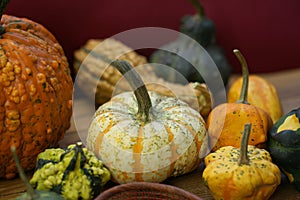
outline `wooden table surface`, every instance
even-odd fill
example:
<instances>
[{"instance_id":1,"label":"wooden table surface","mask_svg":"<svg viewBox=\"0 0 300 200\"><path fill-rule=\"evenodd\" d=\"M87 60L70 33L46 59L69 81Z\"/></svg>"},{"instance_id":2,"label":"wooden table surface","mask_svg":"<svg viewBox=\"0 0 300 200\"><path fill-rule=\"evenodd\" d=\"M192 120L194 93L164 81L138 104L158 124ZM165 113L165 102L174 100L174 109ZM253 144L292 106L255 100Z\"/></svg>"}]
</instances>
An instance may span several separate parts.
<instances>
[{"instance_id":1,"label":"wooden table surface","mask_svg":"<svg viewBox=\"0 0 300 200\"><path fill-rule=\"evenodd\" d=\"M289 70L266 74L259 74L274 84L277 89L283 107L284 113L286 113L295 108L298 108L300 105L300 86L299 82L300 76L300 67L299 69ZM201 178L201 174L204 166L200 164L199 168L189 174L174 178L167 179L164 183L176 186L184 189L197 195L206 200L211 200L213 199L209 192L208 188L205 187ZM8 180L0 179L0 200L4 200L12 199L20 194L20 193L25 191L25 186L18 177L12 180ZM288 183L287 179L283 176L282 182L275 192L271 198L273 200L295 200L300 199L300 193L295 190L292 185ZM73 118L72 120L72 124L70 128L65 135L64 139L60 141L60 146L65 147L69 144L74 143L80 140L77 132L86 132L86 130L79 130L77 125L76 127ZM89 123L89 117L88 113L91 108L84 100L77 100L80 112L76 117L80 117L80 122ZM231 81L235 79L234 75ZM32 175L29 172L28 176Z\"/></svg>"}]
</instances>

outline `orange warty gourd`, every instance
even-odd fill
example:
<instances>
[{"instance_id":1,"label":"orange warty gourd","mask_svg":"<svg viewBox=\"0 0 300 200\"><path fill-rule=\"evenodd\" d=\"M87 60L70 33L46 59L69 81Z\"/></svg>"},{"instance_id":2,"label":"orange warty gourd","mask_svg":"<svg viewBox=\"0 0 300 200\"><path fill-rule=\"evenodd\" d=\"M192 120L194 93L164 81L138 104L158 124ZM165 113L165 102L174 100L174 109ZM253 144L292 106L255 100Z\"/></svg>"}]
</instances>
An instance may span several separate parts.
<instances>
[{"instance_id":1,"label":"orange warty gourd","mask_svg":"<svg viewBox=\"0 0 300 200\"><path fill-rule=\"evenodd\" d=\"M8 1L6 0L0 3L2 19L0 25L0 95L0 177L12 178L17 174L17 169L10 151L10 146L15 146L17 154L20 159L23 170L30 170L35 167L37 155L49 147L56 146L70 125L70 120L72 113L72 94L73 84L69 66L63 50L56 39L46 28L39 24L28 19L6 15L2 15L4 9Z\"/></svg>"},{"instance_id":2,"label":"orange warty gourd","mask_svg":"<svg viewBox=\"0 0 300 200\"><path fill-rule=\"evenodd\" d=\"M210 145L212 152L224 146L230 146L239 147L242 134L244 128L244 124L251 123L252 127L250 137L249 144L259 147L264 147L266 143L267 139L267 133L273 124L271 117L262 109L256 106L249 104L247 100L248 86L248 67L244 57L239 50L234 50L235 54L241 63L242 67L243 75L243 85L240 98L237 102L231 103L224 103L217 106L211 111L207 119L207 127L209 135Z\"/></svg>"},{"instance_id":3,"label":"orange warty gourd","mask_svg":"<svg viewBox=\"0 0 300 200\"><path fill-rule=\"evenodd\" d=\"M263 109L264 110L269 114L275 124L282 116L283 115L283 111L281 103L276 89L274 85L269 81L257 75L249 75L248 99L248 102ZM240 95L242 84L242 79L244 78L240 77L231 85L229 90L228 93L228 102L233 102L237 101Z\"/></svg>"}]
</instances>

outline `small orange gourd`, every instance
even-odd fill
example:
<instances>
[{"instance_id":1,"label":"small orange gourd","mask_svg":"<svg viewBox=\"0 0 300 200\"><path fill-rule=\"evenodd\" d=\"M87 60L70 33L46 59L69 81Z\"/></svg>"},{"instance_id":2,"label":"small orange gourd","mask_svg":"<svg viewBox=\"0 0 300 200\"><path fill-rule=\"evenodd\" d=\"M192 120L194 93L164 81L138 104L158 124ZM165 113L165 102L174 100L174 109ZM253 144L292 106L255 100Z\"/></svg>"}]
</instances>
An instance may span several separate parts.
<instances>
[{"instance_id":1,"label":"small orange gourd","mask_svg":"<svg viewBox=\"0 0 300 200\"><path fill-rule=\"evenodd\" d=\"M0 177L13 178L18 171L10 151L10 146L15 146L17 155L20 159L21 165L25 171L34 169L37 155L48 147L57 145L58 141L63 138L64 132L70 127L70 120L72 113L72 97L73 85L70 71L67 59L62 48L56 39L46 28L39 24L28 19L11 16L2 14L8 0L4 0L0 2L0 16L2 16L0 24L0 132Z\"/></svg>"},{"instance_id":2,"label":"small orange gourd","mask_svg":"<svg viewBox=\"0 0 300 200\"><path fill-rule=\"evenodd\" d=\"M262 109L256 106L249 104L247 100L248 86L248 67L245 59L238 49L233 51L237 57L242 65L243 77L243 81L240 98L237 102L231 103L224 103L217 106L212 110L207 119L207 127L209 135L210 145L212 152L224 146L229 146L239 147L242 134L244 128L244 124L248 123L252 123L252 128L249 143L251 145L263 147L267 140L267 132L273 124L272 120L268 114Z\"/></svg>"},{"instance_id":3,"label":"small orange gourd","mask_svg":"<svg viewBox=\"0 0 300 200\"><path fill-rule=\"evenodd\" d=\"M282 116L283 115L283 111L279 96L278 95L276 88L271 82L257 75L249 75L248 98L248 102L256 106L261 108L267 112L272 119L274 123L278 121ZM237 101L240 95L240 93L242 85L242 76L232 83L232 84L229 89L228 94L228 102L233 102Z\"/></svg>"}]
</instances>

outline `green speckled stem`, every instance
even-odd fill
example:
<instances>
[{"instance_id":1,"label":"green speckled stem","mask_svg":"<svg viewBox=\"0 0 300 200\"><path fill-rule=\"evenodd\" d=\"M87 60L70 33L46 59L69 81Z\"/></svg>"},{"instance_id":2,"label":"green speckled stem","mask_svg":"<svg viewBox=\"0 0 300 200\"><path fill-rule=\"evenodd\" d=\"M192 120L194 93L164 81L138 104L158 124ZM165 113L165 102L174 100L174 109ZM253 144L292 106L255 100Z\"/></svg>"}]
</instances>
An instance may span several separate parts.
<instances>
[{"instance_id":1,"label":"green speckled stem","mask_svg":"<svg viewBox=\"0 0 300 200\"><path fill-rule=\"evenodd\" d=\"M240 154L238 162L238 165L248 165L249 163L249 158L247 152L248 154L248 142L250 134L252 124L250 122L249 124L245 124L240 146Z\"/></svg>"}]
</instances>

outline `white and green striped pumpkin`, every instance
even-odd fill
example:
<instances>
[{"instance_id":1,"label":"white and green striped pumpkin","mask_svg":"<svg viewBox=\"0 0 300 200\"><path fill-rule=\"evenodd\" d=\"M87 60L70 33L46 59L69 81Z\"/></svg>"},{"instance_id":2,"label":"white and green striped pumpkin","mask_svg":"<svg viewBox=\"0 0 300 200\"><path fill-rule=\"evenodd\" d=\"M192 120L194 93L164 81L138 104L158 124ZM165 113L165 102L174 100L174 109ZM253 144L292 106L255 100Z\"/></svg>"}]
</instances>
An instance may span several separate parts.
<instances>
[{"instance_id":1,"label":"white and green striped pumpkin","mask_svg":"<svg viewBox=\"0 0 300 200\"><path fill-rule=\"evenodd\" d=\"M122 73L130 84L134 92L125 92L115 96L108 102L99 107L95 113L89 128L86 144L88 149L94 152L99 159L101 159L111 172L113 181L121 184L135 181L160 182L171 176L178 176L190 172L196 168L207 151L207 133L205 127L205 122L200 114L185 103L175 98L163 96L153 92L148 92L140 77L128 63L124 61L114 61L112 64Z\"/></svg>"}]
</instances>

